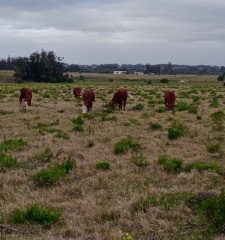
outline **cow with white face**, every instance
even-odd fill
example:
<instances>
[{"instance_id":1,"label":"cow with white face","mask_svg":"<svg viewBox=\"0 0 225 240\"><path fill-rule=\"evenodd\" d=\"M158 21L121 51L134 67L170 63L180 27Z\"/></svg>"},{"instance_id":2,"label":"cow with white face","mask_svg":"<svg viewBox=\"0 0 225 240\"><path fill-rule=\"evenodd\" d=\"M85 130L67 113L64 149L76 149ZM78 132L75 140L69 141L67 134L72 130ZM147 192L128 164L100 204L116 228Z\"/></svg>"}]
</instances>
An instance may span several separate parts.
<instances>
[{"instance_id":1,"label":"cow with white face","mask_svg":"<svg viewBox=\"0 0 225 240\"><path fill-rule=\"evenodd\" d=\"M32 90L28 88L22 88L20 91L20 96L19 98L20 102L20 106L22 102L24 104L27 109L29 105L30 106L31 106L32 94Z\"/></svg>"}]
</instances>

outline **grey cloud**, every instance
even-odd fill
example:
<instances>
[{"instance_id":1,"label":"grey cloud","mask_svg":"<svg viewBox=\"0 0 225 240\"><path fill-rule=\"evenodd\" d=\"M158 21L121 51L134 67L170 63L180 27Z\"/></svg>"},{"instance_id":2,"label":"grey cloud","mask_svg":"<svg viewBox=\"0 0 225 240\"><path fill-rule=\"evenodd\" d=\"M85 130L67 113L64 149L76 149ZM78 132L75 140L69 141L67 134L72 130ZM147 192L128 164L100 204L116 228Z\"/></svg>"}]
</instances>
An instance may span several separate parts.
<instances>
[{"instance_id":1,"label":"grey cloud","mask_svg":"<svg viewBox=\"0 0 225 240\"><path fill-rule=\"evenodd\" d=\"M225 45L224 41L225 35L224 25L225 19L225 3L221 0L191 0L187 1L173 0L160 0L156 1L150 0L118 0L114 1L100 0L80 0L76 1L68 0L48 0L42 1L20 0L2 0L0 3L0 26L2 30L0 33L1 44L4 45L4 51L8 50L8 54L15 55L20 52L29 53L38 49L52 47L71 62L77 60L76 56L83 62L120 62L129 61L134 63L148 61L148 56L155 59L155 63L160 62L164 59L168 60L181 62L190 61L192 55L193 61L202 61L206 62L207 57L213 63L221 63L225 60L222 53L225 49ZM12 45L19 46L13 51ZM73 56L71 49L77 52ZM195 56L199 51L199 56Z\"/></svg>"}]
</instances>

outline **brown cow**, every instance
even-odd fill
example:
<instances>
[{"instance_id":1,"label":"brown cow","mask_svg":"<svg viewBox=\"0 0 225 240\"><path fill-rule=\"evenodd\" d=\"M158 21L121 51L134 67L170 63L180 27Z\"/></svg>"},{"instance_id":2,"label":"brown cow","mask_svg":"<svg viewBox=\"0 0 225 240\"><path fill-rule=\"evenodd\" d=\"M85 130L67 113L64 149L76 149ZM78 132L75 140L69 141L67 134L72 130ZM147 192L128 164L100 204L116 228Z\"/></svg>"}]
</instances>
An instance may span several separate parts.
<instances>
[{"instance_id":1,"label":"brown cow","mask_svg":"<svg viewBox=\"0 0 225 240\"><path fill-rule=\"evenodd\" d=\"M75 99L80 97L81 95L81 88L79 87L74 87L73 90L73 92Z\"/></svg>"},{"instance_id":2,"label":"brown cow","mask_svg":"<svg viewBox=\"0 0 225 240\"><path fill-rule=\"evenodd\" d=\"M83 94L83 99L84 105L82 106L83 112L84 113L92 111L93 102L95 101L95 94L93 90L86 90Z\"/></svg>"},{"instance_id":3,"label":"brown cow","mask_svg":"<svg viewBox=\"0 0 225 240\"><path fill-rule=\"evenodd\" d=\"M121 87L119 88L118 88L116 92L115 92L111 101L109 104L113 109L117 103L119 106L119 110L125 110L126 103L128 95L128 93L127 89Z\"/></svg>"},{"instance_id":4,"label":"brown cow","mask_svg":"<svg viewBox=\"0 0 225 240\"><path fill-rule=\"evenodd\" d=\"M20 106L22 102L24 102L26 107L31 106L32 92L29 88L22 88L20 91L20 96L19 98L20 102Z\"/></svg>"},{"instance_id":5,"label":"brown cow","mask_svg":"<svg viewBox=\"0 0 225 240\"><path fill-rule=\"evenodd\" d=\"M170 90L166 90L165 92L164 90L164 97L165 105L168 111L171 110L172 110L172 113L175 113L175 104L176 96L174 92Z\"/></svg>"}]
</instances>

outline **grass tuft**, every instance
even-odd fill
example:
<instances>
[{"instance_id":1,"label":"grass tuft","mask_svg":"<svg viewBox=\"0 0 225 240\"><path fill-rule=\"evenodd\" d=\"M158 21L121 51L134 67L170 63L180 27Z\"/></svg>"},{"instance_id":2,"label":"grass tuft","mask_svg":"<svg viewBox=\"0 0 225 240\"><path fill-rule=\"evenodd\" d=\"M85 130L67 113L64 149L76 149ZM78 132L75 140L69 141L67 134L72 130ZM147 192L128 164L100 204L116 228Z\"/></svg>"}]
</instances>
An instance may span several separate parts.
<instances>
[{"instance_id":1,"label":"grass tuft","mask_svg":"<svg viewBox=\"0 0 225 240\"><path fill-rule=\"evenodd\" d=\"M119 154L123 154L125 153L130 149L134 151L136 151L140 149L140 144L136 141L130 136L128 136L128 137L121 140L114 145L114 152L117 156Z\"/></svg>"}]
</instances>

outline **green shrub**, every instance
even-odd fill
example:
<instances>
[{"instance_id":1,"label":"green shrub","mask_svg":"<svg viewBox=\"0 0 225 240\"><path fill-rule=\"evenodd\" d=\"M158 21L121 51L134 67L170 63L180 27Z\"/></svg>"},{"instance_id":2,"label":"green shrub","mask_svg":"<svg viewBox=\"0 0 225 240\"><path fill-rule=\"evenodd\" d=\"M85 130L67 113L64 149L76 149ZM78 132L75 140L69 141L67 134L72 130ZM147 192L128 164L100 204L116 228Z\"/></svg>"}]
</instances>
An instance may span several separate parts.
<instances>
[{"instance_id":1,"label":"green shrub","mask_svg":"<svg viewBox=\"0 0 225 240\"><path fill-rule=\"evenodd\" d=\"M165 208L163 209L169 210L181 203L184 202L185 202L191 198L192 196L193 198L194 193L188 192L172 192L170 193L166 193L162 194L159 198L159 204L163 206Z\"/></svg>"},{"instance_id":2,"label":"green shrub","mask_svg":"<svg viewBox=\"0 0 225 240\"><path fill-rule=\"evenodd\" d=\"M218 108L219 106L219 102L217 97L215 98L213 98L212 103L211 101L210 107L214 108Z\"/></svg>"},{"instance_id":3,"label":"green shrub","mask_svg":"<svg viewBox=\"0 0 225 240\"><path fill-rule=\"evenodd\" d=\"M184 111L188 110L188 104L185 102L178 102L176 105L176 110L179 111Z\"/></svg>"},{"instance_id":4,"label":"green shrub","mask_svg":"<svg viewBox=\"0 0 225 240\"><path fill-rule=\"evenodd\" d=\"M149 129L154 130L152 131L157 130L161 130L162 128L162 126L160 124L151 122L149 125Z\"/></svg>"},{"instance_id":5,"label":"green shrub","mask_svg":"<svg viewBox=\"0 0 225 240\"><path fill-rule=\"evenodd\" d=\"M109 163L105 161L101 161L101 162L96 163L96 169L101 170L106 170L110 169L110 163Z\"/></svg>"},{"instance_id":6,"label":"green shrub","mask_svg":"<svg viewBox=\"0 0 225 240\"><path fill-rule=\"evenodd\" d=\"M221 173L223 172L222 168L215 163L211 163L197 162L192 162L194 163L187 164L184 168L185 171L192 171L190 170L195 169L201 172L201 171L205 171L209 170L214 171L220 174Z\"/></svg>"},{"instance_id":7,"label":"green shrub","mask_svg":"<svg viewBox=\"0 0 225 240\"><path fill-rule=\"evenodd\" d=\"M21 139L10 139L3 141L0 145L0 151L16 150L23 150L27 145L27 143Z\"/></svg>"},{"instance_id":8,"label":"green shrub","mask_svg":"<svg viewBox=\"0 0 225 240\"><path fill-rule=\"evenodd\" d=\"M210 195L207 197L202 198L197 201L192 201L194 200L187 202L191 208L197 209L199 213L203 213L206 217L214 230L214 231L219 232L224 232L225 220L225 192L223 189L220 194L217 196L213 195L213 196Z\"/></svg>"},{"instance_id":9,"label":"green shrub","mask_svg":"<svg viewBox=\"0 0 225 240\"><path fill-rule=\"evenodd\" d=\"M160 156L162 157L159 157L158 161L159 165L162 165L165 171L166 170L168 172L177 172L181 170L182 169L183 161L182 159L174 158L169 158L165 156Z\"/></svg>"},{"instance_id":10,"label":"green shrub","mask_svg":"<svg viewBox=\"0 0 225 240\"><path fill-rule=\"evenodd\" d=\"M169 80L165 78L164 78L160 80L160 83L169 83Z\"/></svg>"},{"instance_id":11,"label":"green shrub","mask_svg":"<svg viewBox=\"0 0 225 240\"><path fill-rule=\"evenodd\" d=\"M133 107L132 109L135 110L140 110L144 109L144 105L140 103L134 106Z\"/></svg>"},{"instance_id":12,"label":"green shrub","mask_svg":"<svg viewBox=\"0 0 225 240\"><path fill-rule=\"evenodd\" d=\"M0 110L0 115L6 115L13 114L16 113L12 111L8 111Z\"/></svg>"},{"instance_id":13,"label":"green shrub","mask_svg":"<svg viewBox=\"0 0 225 240\"><path fill-rule=\"evenodd\" d=\"M161 106L157 108L156 111L156 112L161 113L163 113L167 111L165 107L166 106Z\"/></svg>"},{"instance_id":14,"label":"green shrub","mask_svg":"<svg viewBox=\"0 0 225 240\"><path fill-rule=\"evenodd\" d=\"M139 150L140 149L140 145L137 141L133 140L131 136L129 136L126 138L121 140L114 145L114 153L118 155L118 154L122 154L126 152L130 149L134 150L135 151Z\"/></svg>"},{"instance_id":15,"label":"green shrub","mask_svg":"<svg viewBox=\"0 0 225 240\"><path fill-rule=\"evenodd\" d=\"M45 206L39 204L35 204L25 210L17 209L11 213L10 218L10 222L14 224L30 224L37 223L46 226L53 224L59 221L60 217L61 214L57 211L51 209Z\"/></svg>"},{"instance_id":16,"label":"green shrub","mask_svg":"<svg viewBox=\"0 0 225 240\"><path fill-rule=\"evenodd\" d=\"M209 143L206 147L208 152L210 153L214 153L219 152L221 147L219 143Z\"/></svg>"},{"instance_id":17,"label":"green shrub","mask_svg":"<svg viewBox=\"0 0 225 240\"><path fill-rule=\"evenodd\" d=\"M84 122L83 118L80 114L78 117L72 119L73 125L74 123L73 129L74 131L83 132L84 130L83 126Z\"/></svg>"},{"instance_id":18,"label":"green shrub","mask_svg":"<svg viewBox=\"0 0 225 240\"><path fill-rule=\"evenodd\" d=\"M223 128L223 124L225 116L225 115L223 111L218 111L216 112L215 112L210 115L212 120L213 126L214 129L218 131L221 131Z\"/></svg>"},{"instance_id":19,"label":"green shrub","mask_svg":"<svg viewBox=\"0 0 225 240\"><path fill-rule=\"evenodd\" d=\"M186 131L185 127L181 122L177 121L173 121L171 128L168 129L168 138L172 140L175 139L176 139L185 135Z\"/></svg>"},{"instance_id":20,"label":"green shrub","mask_svg":"<svg viewBox=\"0 0 225 240\"><path fill-rule=\"evenodd\" d=\"M0 151L0 172L5 170L6 168L10 168L14 166L17 162L17 159L16 158L11 156L4 153L1 153Z\"/></svg>"},{"instance_id":21,"label":"green shrub","mask_svg":"<svg viewBox=\"0 0 225 240\"><path fill-rule=\"evenodd\" d=\"M69 156L68 160L60 164L58 164L55 166L45 169L43 169L36 173L33 177L34 182L38 185L41 186L53 185L55 183L62 177L69 173L74 167L75 165L75 160L70 157Z\"/></svg>"},{"instance_id":22,"label":"green shrub","mask_svg":"<svg viewBox=\"0 0 225 240\"><path fill-rule=\"evenodd\" d=\"M188 105L188 112L191 113L197 114L198 110L198 108L195 104L192 104Z\"/></svg>"},{"instance_id":23,"label":"green shrub","mask_svg":"<svg viewBox=\"0 0 225 240\"><path fill-rule=\"evenodd\" d=\"M73 129L75 131L79 132L83 132L84 130L83 126L78 124L74 126Z\"/></svg>"},{"instance_id":24,"label":"green shrub","mask_svg":"<svg viewBox=\"0 0 225 240\"><path fill-rule=\"evenodd\" d=\"M77 116L77 117L72 119L72 121L76 126L76 124L79 125L83 125L84 123L83 117L81 115Z\"/></svg>"}]
</instances>

